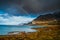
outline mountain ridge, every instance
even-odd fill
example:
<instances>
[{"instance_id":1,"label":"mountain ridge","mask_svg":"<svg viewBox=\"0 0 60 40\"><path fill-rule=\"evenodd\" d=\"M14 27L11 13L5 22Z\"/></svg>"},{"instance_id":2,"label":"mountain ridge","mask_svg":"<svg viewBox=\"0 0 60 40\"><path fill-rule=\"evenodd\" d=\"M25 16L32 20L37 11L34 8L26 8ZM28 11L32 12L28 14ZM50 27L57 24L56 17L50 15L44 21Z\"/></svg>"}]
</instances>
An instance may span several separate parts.
<instances>
[{"instance_id":1,"label":"mountain ridge","mask_svg":"<svg viewBox=\"0 0 60 40\"><path fill-rule=\"evenodd\" d=\"M46 25L50 24L55 25L59 25L60 23L60 12L53 12L55 13L50 14L52 13L48 14L42 15L39 16L31 22L30 23L30 24L34 24L37 25L35 24L43 25L48 24Z\"/></svg>"}]
</instances>

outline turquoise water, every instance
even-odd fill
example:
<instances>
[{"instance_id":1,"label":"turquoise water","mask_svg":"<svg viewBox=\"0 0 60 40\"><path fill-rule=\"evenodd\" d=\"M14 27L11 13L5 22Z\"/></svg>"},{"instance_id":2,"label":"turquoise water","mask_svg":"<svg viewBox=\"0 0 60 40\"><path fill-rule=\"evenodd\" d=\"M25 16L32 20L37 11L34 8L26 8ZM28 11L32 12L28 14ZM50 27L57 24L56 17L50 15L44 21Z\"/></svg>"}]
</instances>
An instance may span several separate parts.
<instances>
[{"instance_id":1,"label":"turquoise water","mask_svg":"<svg viewBox=\"0 0 60 40\"><path fill-rule=\"evenodd\" d=\"M27 25L23 26L19 26L9 25L0 25L0 35L6 35L10 32L15 32L16 31L21 32L25 31L23 32L35 32L37 31L30 28L39 28L36 26L29 26Z\"/></svg>"}]
</instances>

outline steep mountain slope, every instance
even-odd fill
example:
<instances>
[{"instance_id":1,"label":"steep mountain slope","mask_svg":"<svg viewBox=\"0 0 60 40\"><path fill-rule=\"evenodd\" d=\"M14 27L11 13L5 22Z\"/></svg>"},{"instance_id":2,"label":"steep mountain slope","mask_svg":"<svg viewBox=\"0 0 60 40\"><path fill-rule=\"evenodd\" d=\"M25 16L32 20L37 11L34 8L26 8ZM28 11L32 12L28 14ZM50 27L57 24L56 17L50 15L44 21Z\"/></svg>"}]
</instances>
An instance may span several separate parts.
<instances>
[{"instance_id":1,"label":"steep mountain slope","mask_svg":"<svg viewBox=\"0 0 60 40\"><path fill-rule=\"evenodd\" d=\"M60 12L51 14L42 15L40 16L35 19L36 20L44 21L48 21L56 19L56 20L60 19Z\"/></svg>"},{"instance_id":2,"label":"steep mountain slope","mask_svg":"<svg viewBox=\"0 0 60 40\"><path fill-rule=\"evenodd\" d=\"M32 24L42 24L40 25L45 24L60 24L60 12L56 12L52 14L41 15L34 20L33 19Z\"/></svg>"}]
</instances>

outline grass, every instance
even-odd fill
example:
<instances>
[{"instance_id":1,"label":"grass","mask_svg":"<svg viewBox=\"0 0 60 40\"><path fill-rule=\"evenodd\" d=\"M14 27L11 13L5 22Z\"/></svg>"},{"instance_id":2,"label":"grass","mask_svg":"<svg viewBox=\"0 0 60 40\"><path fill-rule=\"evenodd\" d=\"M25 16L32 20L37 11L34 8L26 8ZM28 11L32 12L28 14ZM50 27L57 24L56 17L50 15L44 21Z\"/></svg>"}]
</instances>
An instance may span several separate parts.
<instances>
[{"instance_id":1,"label":"grass","mask_svg":"<svg viewBox=\"0 0 60 40\"><path fill-rule=\"evenodd\" d=\"M53 24L52 26L41 28L33 28L38 31L36 32L29 32L27 33L23 32L19 34L15 35L5 35L1 36L3 35L0 36L0 40L60 40L60 26L59 25L55 26Z\"/></svg>"}]
</instances>

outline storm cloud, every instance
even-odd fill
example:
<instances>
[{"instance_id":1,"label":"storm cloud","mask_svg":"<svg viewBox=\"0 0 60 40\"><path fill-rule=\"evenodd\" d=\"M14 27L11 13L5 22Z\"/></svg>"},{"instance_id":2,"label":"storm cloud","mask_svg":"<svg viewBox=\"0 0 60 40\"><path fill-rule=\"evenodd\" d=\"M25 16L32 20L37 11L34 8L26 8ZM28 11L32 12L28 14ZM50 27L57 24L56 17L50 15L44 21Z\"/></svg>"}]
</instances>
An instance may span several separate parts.
<instances>
[{"instance_id":1,"label":"storm cloud","mask_svg":"<svg viewBox=\"0 0 60 40\"><path fill-rule=\"evenodd\" d=\"M17 25L23 23L29 22L36 18L36 17L41 15L42 14L53 13L54 11L57 12L55 11L60 11L60 0L0 0L0 24L13 25Z\"/></svg>"},{"instance_id":2,"label":"storm cloud","mask_svg":"<svg viewBox=\"0 0 60 40\"><path fill-rule=\"evenodd\" d=\"M25 13L27 13L28 16L28 13L39 13L43 11L53 10L60 9L60 0L0 0L0 9L6 9L4 10L11 8L11 7L15 7L16 8L18 13L22 13L22 15ZM15 13L14 12L14 14L15 14Z\"/></svg>"},{"instance_id":3,"label":"storm cloud","mask_svg":"<svg viewBox=\"0 0 60 40\"><path fill-rule=\"evenodd\" d=\"M25 0L25 4L24 9L25 9L29 12L39 12L48 10L52 10L59 9L60 7L60 0Z\"/></svg>"}]
</instances>

